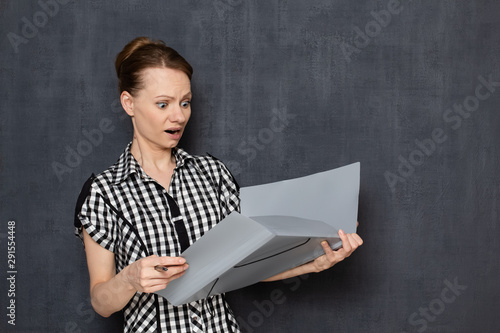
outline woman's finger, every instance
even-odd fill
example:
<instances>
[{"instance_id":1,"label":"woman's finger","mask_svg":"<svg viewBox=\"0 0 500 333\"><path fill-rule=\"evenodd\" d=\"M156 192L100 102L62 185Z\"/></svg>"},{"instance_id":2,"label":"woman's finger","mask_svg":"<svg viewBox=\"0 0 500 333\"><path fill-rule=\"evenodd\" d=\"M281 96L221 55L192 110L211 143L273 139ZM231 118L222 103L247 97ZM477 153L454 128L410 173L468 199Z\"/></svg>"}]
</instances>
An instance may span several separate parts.
<instances>
[{"instance_id":1,"label":"woman's finger","mask_svg":"<svg viewBox=\"0 0 500 333\"><path fill-rule=\"evenodd\" d=\"M342 247L346 252L350 252L351 250L351 246L348 235L343 232L345 231L341 230L339 231L339 235L342 241Z\"/></svg>"},{"instance_id":2,"label":"woman's finger","mask_svg":"<svg viewBox=\"0 0 500 333\"><path fill-rule=\"evenodd\" d=\"M155 255L154 255L147 257L140 260L142 264L142 267L169 266L171 266L182 265L186 263L185 259L181 257L173 257L165 256L159 257Z\"/></svg>"},{"instance_id":3,"label":"woman's finger","mask_svg":"<svg viewBox=\"0 0 500 333\"><path fill-rule=\"evenodd\" d=\"M331 254L335 253L334 252L331 248L329 244L326 240L325 240L321 242L321 245L326 255Z\"/></svg>"},{"instance_id":4,"label":"woman's finger","mask_svg":"<svg viewBox=\"0 0 500 333\"><path fill-rule=\"evenodd\" d=\"M172 281L184 275L186 270L179 270L178 268L174 272L174 270L168 271L170 272L161 273L160 276L156 276L149 279L143 281L144 285L142 285L143 292L147 292L149 293L163 289Z\"/></svg>"},{"instance_id":5,"label":"woman's finger","mask_svg":"<svg viewBox=\"0 0 500 333\"><path fill-rule=\"evenodd\" d=\"M353 237L356 241L358 245L359 246L363 244L363 241L361 237L356 233L352 234Z\"/></svg>"}]
</instances>

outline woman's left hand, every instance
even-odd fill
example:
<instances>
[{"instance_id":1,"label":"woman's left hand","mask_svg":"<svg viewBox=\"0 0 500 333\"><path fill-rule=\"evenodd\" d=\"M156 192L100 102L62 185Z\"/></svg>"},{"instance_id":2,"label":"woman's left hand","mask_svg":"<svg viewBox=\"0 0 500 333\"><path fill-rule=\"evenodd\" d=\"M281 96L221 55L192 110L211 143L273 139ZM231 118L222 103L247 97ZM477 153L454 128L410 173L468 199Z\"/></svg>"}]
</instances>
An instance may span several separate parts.
<instances>
[{"instance_id":1,"label":"woman's left hand","mask_svg":"<svg viewBox=\"0 0 500 333\"><path fill-rule=\"evenodd\" d=\"M264 280L262 281L273 281L285 279L304 274L323 271L330 268L339 262L350 256L357 248L363 244L363 241L360 236L355 233L346 234L340 229L339 234L342 244L342 248L333 251L326 240L321 243L324 250L325 254L312 261L278 274Z\"/></svg>"},{"instance_id":2,"label":"woman's left hand","mask_svg":"<svg viewBox=\"0 0 500 333\"><path fill-rule=\"evenodd\" d=\"M313 272L320 272L330 268L339 262L350 256L357 248L363 244L363 241L359 235L355 233L346 234L340 229L339 234L342 241L342 247L337 250L333 251L327 241L324 241L321 243L325 254L317 258L313 261L304 265L310 265L309 270Z\"/></svg>"}]
</instances>

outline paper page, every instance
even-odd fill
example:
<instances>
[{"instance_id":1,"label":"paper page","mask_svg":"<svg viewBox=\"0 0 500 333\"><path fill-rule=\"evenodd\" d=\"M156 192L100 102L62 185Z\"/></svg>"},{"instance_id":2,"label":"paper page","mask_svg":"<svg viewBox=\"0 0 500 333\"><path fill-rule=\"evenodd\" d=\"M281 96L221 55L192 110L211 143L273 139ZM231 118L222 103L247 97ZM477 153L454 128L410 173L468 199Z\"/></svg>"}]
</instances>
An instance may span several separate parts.
<instances>
[{"instance_id":1,"label":"paper page","mask_svg":"<svg viewBox=\"0 0 500 333\"><path fill-rule=\"evenodd\" d=\"M303 177L266 184L240 188L241 214L249 217L273 215L284 215L322 221L332 226L337 230L342 229L347 233L352 233L356 231L360 175L360 163L358 162L343 167Z\"/></svg>"}]
</instances>

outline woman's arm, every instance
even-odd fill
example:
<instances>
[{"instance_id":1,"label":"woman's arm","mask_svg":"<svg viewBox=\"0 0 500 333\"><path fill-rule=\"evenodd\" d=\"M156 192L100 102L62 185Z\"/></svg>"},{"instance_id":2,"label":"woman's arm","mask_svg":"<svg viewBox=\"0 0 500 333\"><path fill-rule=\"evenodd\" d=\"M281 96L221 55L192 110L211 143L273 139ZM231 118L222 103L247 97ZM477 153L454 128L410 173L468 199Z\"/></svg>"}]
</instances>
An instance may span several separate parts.
<instances>
[{"instance_id":1,"label":"woman's arm","mask_svg":"<svg viewBox=\"0 0 500 333\"><path fill-rule=\"evenodd\" d=\"M363 242L359 235L355 233L350 234L346 234L340 229L339 234L342 241L343 247L333 252L326 240L321 243L324 250L325 254L308 263L302 265L283 272L264 280L265 282L281 280L309 273L316 273L330 268L352 254L357 248L363 244Z\"/></svg>"},{"instance_id":2,"label":"woman's arm","mask_svg":"<svg viewBox=\"0 0 500 333\"><path fill-rule=\"evenodd\" d=\"M90 278L90 286L91 302L95 311L104 317L108 317L115 312L121 310L130 300L136 292L142 292L149 293L160 290L165 288L169 282L183 275L188 266L183 258L175 257L159 257L155 255L140 259L126 267L116 275L116 271L114 253L104 248L94 241L84 229L83 234L89 272ZM156 266L163 266L169 269L166 271L154 269Z\"/></svg>"}]
</instances>

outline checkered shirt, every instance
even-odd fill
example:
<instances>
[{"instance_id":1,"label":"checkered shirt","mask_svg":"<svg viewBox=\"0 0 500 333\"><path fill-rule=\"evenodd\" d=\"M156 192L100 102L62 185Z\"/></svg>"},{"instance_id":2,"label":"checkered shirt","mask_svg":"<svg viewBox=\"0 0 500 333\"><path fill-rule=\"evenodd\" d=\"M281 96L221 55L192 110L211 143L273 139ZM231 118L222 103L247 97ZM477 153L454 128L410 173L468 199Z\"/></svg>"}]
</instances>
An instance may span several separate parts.
<instances>
[{"instance_id":1,"label":"checkered shirt","mask_svg":"<svg viewBox=\"0 0 500 333\"><path fill-rule=\"evenodd\" d=\"M221 161L209 156L193 156L178 148L173 148L176 164L168 192L157 182L146 174L130 152L131 142L115 164L92 180L89 192L76 216L82 226L76 226L75 234L82 239L82 227L98 244L114 253L117 273L140 258L155 254L159 256L179 256L183 248L194 242L232 211L239 211L239 188L232 176ZM240 332L238 325L223 295L218 295L202 300L174 307L164 298L155 294L137 292L124 309L124 332ZM182 225L184 235L179 234L178 224Z\"/></svg>"}]
</instances>

